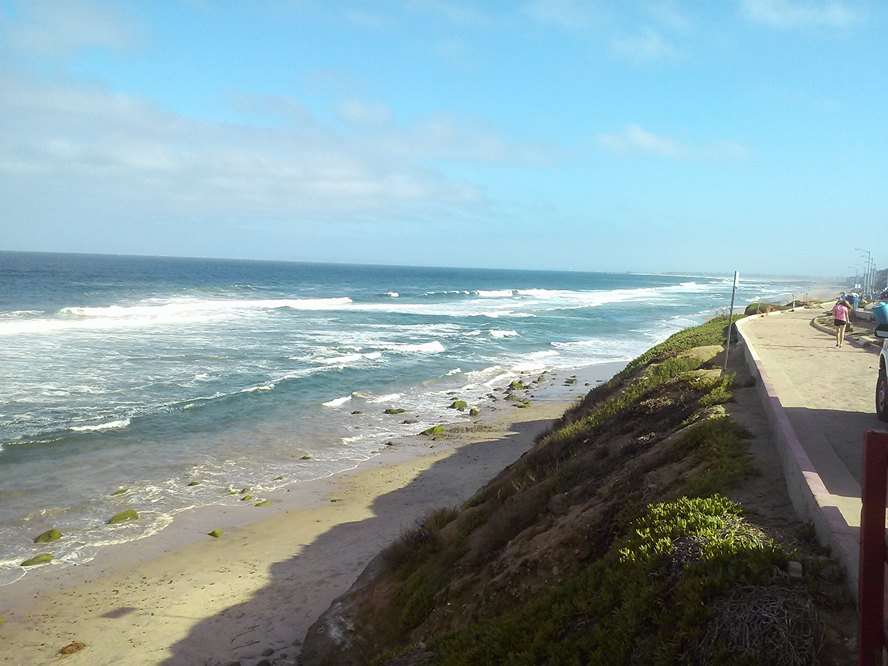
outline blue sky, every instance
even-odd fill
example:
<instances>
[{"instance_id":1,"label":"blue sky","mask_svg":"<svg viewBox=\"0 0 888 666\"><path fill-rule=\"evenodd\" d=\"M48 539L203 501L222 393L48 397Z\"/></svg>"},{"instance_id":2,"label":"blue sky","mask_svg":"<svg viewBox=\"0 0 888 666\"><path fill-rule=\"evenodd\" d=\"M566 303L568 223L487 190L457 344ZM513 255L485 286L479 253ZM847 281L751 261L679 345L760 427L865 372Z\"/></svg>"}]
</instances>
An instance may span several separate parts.
<instances>
[{"instance_id":1,"label":"blue sky","mask_svg":"<svg viewBox=\"0 0 888 666\"><path fill-rule=\"evenodd\" d=\"M454 0L190 2L0 2L0 249L122 253L434 265L615 270L760 272L831 275L852 273L857 247L870 247L881 260L877 243L888 221L887 8L883 3L830 0L768 0L595 2L572 0L466 3Z\"/></svg>"}]
</instances>

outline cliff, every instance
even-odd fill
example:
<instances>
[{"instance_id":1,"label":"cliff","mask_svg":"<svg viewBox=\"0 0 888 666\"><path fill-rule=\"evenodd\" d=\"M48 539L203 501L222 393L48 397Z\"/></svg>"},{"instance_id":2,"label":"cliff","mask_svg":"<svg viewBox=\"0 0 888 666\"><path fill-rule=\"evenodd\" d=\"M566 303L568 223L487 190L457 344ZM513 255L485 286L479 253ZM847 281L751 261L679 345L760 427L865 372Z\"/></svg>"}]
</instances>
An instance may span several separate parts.
<instances>
[{"instance_id":1,"label":"cliff","mask_svg":"<svg viewBox=\"0 0 888 666\"><path fill-rule=\"evenodd\" d=\"M783 493L778 463L750 449L755 438L742 424L751 415L738 413L737 393L750 390L742 366L723 377L720 368L727 320L720 318L681 332L637 358L609 382L593 390L538 439L534 447L460 506L436 510L379 555L347 594L337 600L307 633L302 658L304 666L363 664L413 665L418 664L597 664L748 663L803 664L850 659L847 637L853 633L853 614L837 567L816 545L809 529L795 522L787 502L772 502L767 495ZM767 448L766 436L755 446Z\"/></svg>"}]
</instances>

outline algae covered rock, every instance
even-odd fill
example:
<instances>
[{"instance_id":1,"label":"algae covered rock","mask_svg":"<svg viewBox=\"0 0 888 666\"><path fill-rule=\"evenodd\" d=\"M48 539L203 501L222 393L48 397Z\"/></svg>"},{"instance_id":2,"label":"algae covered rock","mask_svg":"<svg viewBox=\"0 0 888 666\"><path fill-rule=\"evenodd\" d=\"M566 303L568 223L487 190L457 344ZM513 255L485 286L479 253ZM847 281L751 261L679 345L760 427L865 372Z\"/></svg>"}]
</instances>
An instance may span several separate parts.
<instances>
[{"instance_id":1,"label":"algae covered rock","mask_svg":"<svg viewBox=\"0 0 888 666\"><path fill-rule=\"evenodd\" d=\"M513 380L509 385L509 390L524 390L526 387L522 380Z\"/></svg>"},{"instance_id":2,"label":"algae covered rock","mask_svg":"<svg viewBox=\"0 0 888 666\"><path fill-rule=\"evenodd\" d=\"M260 507L267 506L271 504L271 500L266 499L258 501L253 505L256 507Z\"/></svg>"},{"instance_id":3,"label":"algae covered rock","mask_svg":"<svg viewBox=\"0 0 888 666\"><path fill-rule=\"evenodd\" d=\"M39 554L20 563L22 567L26 567L50 563L53 559L53 554L43 553L44 554Z\"/></svg>"},{"instance_id":4,"label":"algae covered rock","mask_svg":"<svg viewBox=\"0 0 888 666\"><path fill-rule=\"evenodd\" d=\"M252 495L248 494L244 495L239 499L242 501L249 501L253 499Z\"/></svg>"},{"instance_id":5,"label":"algae covered rock","mask_svg":"<svg viewBox=\"0 0 888 666\"><path fill-rule=\"evenodd\" d=\"M305 455L301 456L300 460L310 460L313 458L309 455Z\"/></svg>"},{"instance_id":6,"label":"algae covered rock","mask_svg":"<svg viewBox=\"0 0 888 666\"><path fill-rule=\"evenodd\" d=\"M53 528L46 531L40 534L33 539L33 543L45 543L57 540L62 537L62 533L58 530Z\"/></svg>"},{"instance_id":7,"label":"algae covered rock","mask_svg":"<svg viewBox=\"0 0 888 666\"><path fill-rule=\"evenodd\" d=\"M449 406L450 409L455 409L461 411L465 411L468 406L465 400L457 399L452 402Z\"/></svg>"},{"instance_id":8,"label":"algae covered rock","mask_svg":"<svg viewBox=\"0 0 888 666\"><path fill-rule=\"evenodd\" d=\"M124 494L128 491L128 487L121 487L111 493L111 496L119 496Z\"/></svg>"},{"instance_id":9,"label":"algae covered rock","mask_svg":"<svg viewBox=\"0 0 888 666\"><path fill-rule=\"evenodd\" d=\"M223 533L220 529L214 529L207 533L207 535L212 537L217 538L221 537Z\"/></svg>"},{"instance_id":10,"label":"algae covered rock","mask_svg":"<svg viewBox=\"0 0 888 666\"><path fill-rule=\"evenodd\" d=\"M469 415L473 417L476 417L480 415L480 410L476 407L472 407L469 411Z\"/></svg>"},{"instance_id":11,"label":"algae covered rock","mask_svg":"<svg viewBox=\"0 0 888 666\"><path fill-rule=\"evenodd\" d=\"M406 410L402 408L388 408L384 410L384 414L389 415L396 415L401 414L406 412Z\"/></svg>"},{"instance_id":12,"label":"algae covered rock","mask_svg":"<svg viewBox=\"0 0 888 666\"><path fill-rule=\"evenodd\" d=\"M127 509L113 515L105 524L114 525L139 519L139 515L137 511L133 509Z\"/></svg>"},{"instance_id":13,"label":"algae covered rock","mask_svg":"<svg viewBox=\"0 0 888 666\"><path fill-rule=\"evenodd\" d=\"M439 424L426 429L419 434L426 436L433 436L431 437L440 436L445 434L445 429L443 425Z\"/></svg>"}]
</instances>

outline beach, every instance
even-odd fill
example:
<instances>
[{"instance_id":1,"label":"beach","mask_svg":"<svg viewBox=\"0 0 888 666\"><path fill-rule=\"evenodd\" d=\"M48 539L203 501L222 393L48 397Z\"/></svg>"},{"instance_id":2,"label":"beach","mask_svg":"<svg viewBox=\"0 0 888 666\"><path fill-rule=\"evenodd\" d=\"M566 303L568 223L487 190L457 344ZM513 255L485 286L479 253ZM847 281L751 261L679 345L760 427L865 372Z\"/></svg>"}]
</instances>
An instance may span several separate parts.
<instances>
[{"instance_id":1,"label":"beach","mask_svg":"<svg viewBox=\"0 0 888 666\"><path fill-rule=\"evenodd\" d=\"M228 507L205 507L181 513L170 527L152 538L104 549L94 560L80 566L38 573L6 587L0 604L2 663L48 663L57 658L59 650L76 641L86 647L64 658L67 664L130 664L255 663L267 652L274 663L294 663L305 631L334 598L343 593L377 552L422 516L435 508L458 504L523 453L538 435L571 404L570 397L579 397L620 368L622 364L599 364L555 377L531 405L520 410L507 403L478 422L454 426L443 438L407 437L353 471L298 486L271 497L272 505L255 509L248 515ZM223 531L217 539L206 534L213 528ZM573 373L576 383L561 381Z\"/></svg>"},{"instance_id":2,"label":"beach","mask_svg":"<svg viewBox=\"0 0 888 666\"><path fill-rule=\"evenodd\" d=\"M380 549L432 509L459 504L526 450L536 434L573 403L648 347L728 306L732 283L717 276L498 271L117 257L0 255L0 334L0 520L0 634L3 663L48 663L69 645L68 661L83 663L253 663L265 658L292 664L306 629L355 579ZM781 302L815 285L764 278L742 282L737 302L763 299ZM49 565L21 566L33 557L52 557Z\"/></svg>"}]
</instances>

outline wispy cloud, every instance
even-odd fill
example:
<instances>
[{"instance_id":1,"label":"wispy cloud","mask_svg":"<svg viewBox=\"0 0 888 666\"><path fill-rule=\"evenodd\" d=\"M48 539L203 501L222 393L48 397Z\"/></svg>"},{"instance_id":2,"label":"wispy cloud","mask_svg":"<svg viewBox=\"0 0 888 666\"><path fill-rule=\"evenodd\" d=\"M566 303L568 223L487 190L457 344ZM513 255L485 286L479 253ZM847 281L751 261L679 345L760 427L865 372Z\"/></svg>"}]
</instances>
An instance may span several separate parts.
<instances>
[{"instance_id":1,"label":"wispy cloud","mask_svg":"<svg viewBox=\"0 0 888 666\"><path fill-rule=\"evenodd\" d=\"M405 7L414 11L420 11L432 13L453 22L468 24L475 24L486 23L490 20L490 16L476 6L471 4L454 0L404 0Z\"/></svg>"},{"instance_id":2,"label":"wispy cloud","mask_svg":"<svg viewBox=\"0 0 888 666\"><path fill-rule=\"evenodd\" d=\"M652 29L648 28L636 34L614 38L611 42L611 48L617 54L627 59L637 61L652 61L670 58L676 56L676 50L660 33Z\"/></svg>"},{"instance_id":3,"label":"wispy cloud","mask_svg":"<svg viewBox=\"0 0 888 666\"><path fill-rule=\"evenodd\" d=\"M392 118L392 113L389 107L381 103L364 101L351 99L341 103L338 110L341 117L348 122L359 125L383 125L389 122Z\"/></svg>"},{"instance_id":4,"label":"wispy cloud","mask_svg":"<svg viewBox=\"0 0 888 666\"><path fill-rule=\"evenodd\" d=\"M224 214L229 219L279 218L288 220L343 221L384 213L388 219L438 207L470 209L484 200L480 187L470 180L447 176L435 166L447 161L510 166L544 164L544 149L510 140L493 130L445 117L432 117L405 127L395 124L386 106L368 101L346 101L338 110L350 122L345 128L312 115L297 101L281 97L243 97L251 113L276 114L285 122L267 126L198 120L165 110L137 98L96 87L65 85L38 85L26 80L0 76L0 201L20 209L50 196L59 208L85 201L102 206L111 218L120 210L137 209L146 214L186 219Z\"/></svg>"},{"instance_id":5,"label":"wispy cloud","mask_svg":"<svg viewBox=\"0 0 888 666\"><path fill-rule=\"evenodd\" d=\"M343 11L344 18L350 23L361 28L376 29L384 28L390 25L391 21L388 17L362 9L354 8L348 8Z\"/></svg>"},{"instance_id":6,"label":"wispy cloud","mask_svg":"<svg viewBox=\"0 0 888 666\"><path fill-rule=\"evenodd\" d=\"M835 28L847 28L858 22L861 17L857 11L844 2L837 0L741 0L741 11L750 20L776 28L816 27Z\"/></svg>"},{"instance_id":7,"label":"wispy cloud","mask_svg":"<svg viewBox=\"0 0 888 666\"><path fill-rule=\"evenodd\" d=\"M84 47L122 49L130 46L138 39L139 29L135 21L111 4L97 4L80 0L53 2L46 0L36 0L19 4L14 19L0 15L0 44L27 55L66 55Z\"/></svg>"},{"instance_id":8,"label":"wispy cloud","mask_svg":"<svg viewBox=\"0 0 888 666\"><path fill-rule=\"evenodd\" d=\"M681 143L671 138L648 131L637 125L632 124L617 132L600 134L597 139L601 146L611 151L622 154L638 153L666 157L676 158L686 154L687 150Z\"/></svg>"},{"instance_id":9,"label":"wispy cloud","mask_svg":"<svg viewBox=\"0 0 888 666\"><path fill-rule=\"evenodd\" d=\"M633 123L616 132L599 134L597 138L598 144L606 150L622 155L645 155L663 158L678 159L696 158L701 159L736 159L746 157L749 151L739 142L724 140L707 143L692 145L662 134L656 134Z\"/></svg>"},{"instance_id":10,"label":"wispy cloud","mask_svg":"<svg viewBox=\"0 0 888 666\"><path fill-rule=\"evenodd\" d=\"M689 15L684 12L673 0L656 0L648 5L647 10L651 17L665 28L678 32L686 32L692 29L693 22Z\"/></svg>"},{"instance_id":11,"label":"wispy cloud","mask_svg":"<svg viewBox=\"0 0 888 666\"><path fill-rule=\"evenodd\" d=\"M531 0L523 6L523 12L531 18L541 23L568 29L578 29L587 28L598 23L601 17L601 10L590 2L579 0Z\"/></svg>"}]
</instances>

